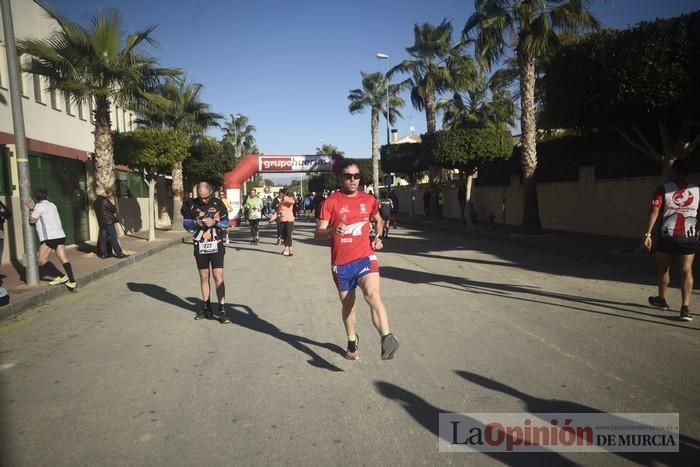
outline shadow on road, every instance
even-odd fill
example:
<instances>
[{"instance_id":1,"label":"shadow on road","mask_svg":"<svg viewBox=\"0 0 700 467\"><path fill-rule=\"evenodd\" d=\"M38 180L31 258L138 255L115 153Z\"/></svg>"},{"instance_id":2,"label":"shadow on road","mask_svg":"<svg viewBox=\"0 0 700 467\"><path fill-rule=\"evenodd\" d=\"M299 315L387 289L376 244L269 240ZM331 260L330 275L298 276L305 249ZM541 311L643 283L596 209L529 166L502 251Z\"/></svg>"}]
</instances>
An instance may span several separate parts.
<instances>
[{"instance_id":1,"label":"shadow on road","mask_svg":"<svg viewBox=\"0 0 700 467\"><path fill-rule=\"evenodd\" d=\"M524 403L526 412L531 413L605 413L598 409L571 401L561 400L542 399L521 391L513 387L484 376L467 371L454 371L457 375L478 386L510 396ZM680 434L680 453L653 453L617 452L611 453L641 465L657 465L661 463L668 465L696 465L700 455L700 441L685 435ZM630 424L629 420L621 418L616 422L611 423L615 425L623 425Z\"/></svg>"},{"instance_id":2,"label":"shadow on road","mask_svg":"<svg viewBox=\"0 0 700 467\"><path fill-rule=\"evenodd\" d=\"M567 239L561 236L544 236L531 244L524 244L499 237L490 238L468 234L464 232L448 232L417 227L397 229L394 234L386 241L384 251L433 259L442 259L461 262L504 267L511 267L552 274L588 279L605 280L649 285L655 282L655 264L653 258L648 255L638 254L621 254L623 244L628 251L637 245L634 240L627 241L618 239L609 244L602 240L595 240L572 235ZM453 255L455 250L491 255L498 259L483 259ZM672 279L678 281L678 267L672 268Z\"/></svg>"},{"instance_id":3,"label":"shadow on road","mask_svg":"<svg viewBox=\"0 0 700 467\"><path fill-rule=\"evenodd\" d=\"M453 412L455 411L438 408L416 394L391 383L378 381L374 384L380 394L387 398L398 402L402 407L418 424L438 438L439 434L439 413ZM555 452L529 453L484 452L482 453L506 465L517 466L573 466L578 464ZM467 423L479 424L476 420L465 416L463 420Z\"/></svg>"},{"instance_id":4,"label":"shadow on road","mask_svg":"<svg viewBox=\"0 0 700 467\"><path fill-rule=\"evenodd\" d=\"M700 331L700 329L686 325L676 324L672 321L680 321L678 315L660 311L656 313L641 311L637 308L648 308L646 305L616 302L599 298L593 298L547 291L534 287L502 283L483 282L461 277L440 274L414 269L410 270L391 266L383 266L380 274L385 278L391 279L412 284L429 284L436 287L441 287L463 292L479 294L543 305L549 305L578 311L652 323L659 325L677 327L694 331ZM564 301L572 304L566 304L544 300L540 298ZM597 310L574 305L586 305L602 308ZM613 310L627 314L601 310ZM655 319L647 319L638 316L646 316Z\"/></svg>"},{"instance_id":5,"label":"shadow on road","mask_svg":"<svg viewBox=\"0 0 700 467\"><path fill-rule=\"evenodd\" d=\"M344 357L344 350L336 344L319 342L305 337L285 332L270 322L262 318L248 306L239 304L226 304L226 314L233 324L254 331L271 336L288 344L311 358L307 362L312 366L336 372L342 372L343 370L322 357L307 345L311 345L328 350ZM202 299L190 297L185 300L168 291L163 287L153 284L128 282L127 286L130 291L142 293L152 298L171 305L179 307L193 314L204 306Z\"/></svg>"}]
</instances>

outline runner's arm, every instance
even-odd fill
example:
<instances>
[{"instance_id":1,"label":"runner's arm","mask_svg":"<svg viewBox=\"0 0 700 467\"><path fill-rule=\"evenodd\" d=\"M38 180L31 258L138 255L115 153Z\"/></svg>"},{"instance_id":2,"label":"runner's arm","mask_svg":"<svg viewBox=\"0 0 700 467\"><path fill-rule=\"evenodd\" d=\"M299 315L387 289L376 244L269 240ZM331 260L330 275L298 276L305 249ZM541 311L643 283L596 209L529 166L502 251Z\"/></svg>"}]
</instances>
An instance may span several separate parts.
<instances>
[{"instance_id":1,"label":"runner's arm","mask_svg":"<svg viewBox=\"0 0 700 467\"><path fill-rule=\"evenodd\" d=\"M648 218L647 224L647 228L644 235L643 243L647 250L651 251L652 243L652 230L657 221L660 210L662 203L663 195L663 191L659 188L655 193L654 197L652 201L651 207Z\"/></svg>"}]
</instances>

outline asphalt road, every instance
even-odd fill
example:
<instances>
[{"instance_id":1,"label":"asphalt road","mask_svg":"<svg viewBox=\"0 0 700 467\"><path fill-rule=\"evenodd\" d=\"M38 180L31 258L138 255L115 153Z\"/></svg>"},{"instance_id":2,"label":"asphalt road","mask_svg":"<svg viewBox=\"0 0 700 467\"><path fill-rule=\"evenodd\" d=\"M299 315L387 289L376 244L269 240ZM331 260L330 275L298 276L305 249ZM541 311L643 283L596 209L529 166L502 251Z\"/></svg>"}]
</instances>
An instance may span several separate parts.
<instances>
[{"instance_id":1,"label":"asphalt road","mask_svg":"<svg viewBox=\"0 0 700 467\"><path fill-rule=\"evenodd\" d=\"M249 245L244 230L236 231L226 257L227 310L233 324L193 320L193 312L201 303L191 245L176 246L0 326L0 458L6 466L229 465L571 465L682 464L700 458L700 317L690 324L677 321L677 312L662 312L644 306L654 278L618 265L559 258L501 241L399 228L380 255L383 296L401 346L394 361L380 361L379 341L363 301L359 306L360 361L345 361L340 309L330 274L328 246L311 240L311 224L300 224L293 258L282 257L267 227L260 246ZM679 412L681 425L681 455L599 453L442 453L438 452L438 412L601 412ZM680 295L675 290L669 301L677 309Z\"/></svg>"}]
</instances>

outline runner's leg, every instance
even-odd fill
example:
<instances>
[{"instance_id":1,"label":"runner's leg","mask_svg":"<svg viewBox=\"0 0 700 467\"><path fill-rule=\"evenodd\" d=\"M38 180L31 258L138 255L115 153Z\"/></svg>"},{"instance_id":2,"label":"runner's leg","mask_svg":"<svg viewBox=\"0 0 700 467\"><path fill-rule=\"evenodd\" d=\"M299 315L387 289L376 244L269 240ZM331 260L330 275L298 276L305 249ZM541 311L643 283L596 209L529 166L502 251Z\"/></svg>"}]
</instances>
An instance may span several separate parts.
<instances>
[{"instance_id":1,"label":"runner's leg","mask_svg":"<svg viewBox=\"0 0 700 467\"><path fill-rule=\"evenodd\" d=\"M682 279L681 287L682 293L682 306L689 306L690 299L693 287L693 274L692 267L694 259L694 253L689 255L680 255L680 263Z\"/></svg>"},{"instance_id":2,"label":"runner's leg","mask_svg":"<svg viewBox=\"0 0 700 467\"><path fill-rule=\"evenodd\" d=\"M71 263L68 260L65 249L65 245L59 244L56 249L56 253L68 277L70 282L75 282L74 276Z\"/></svg>"},{"instance_id":3,"label":"runner's leg","mask_svg":"<svg viewBox=\"0 0 700 467\"><path fill-rule=\"evenodd\" d=\"M210 303L210 286L209 279L210 273L208 268L206 269L198 269L200 279L200 283L202 298L205 303Z\"/></svg>"},{"instance_id":4,"label":"runner's leg","mask_svg":"<svg viewBox=\"0 0 700 467\"><path fill-rule=\"evenodd\" d=\"M375 327L382 337L390 333L388 317L386 309L381 299L380 292L380 275L376 273L370 273L362 277L358 280L358 284L362 291L365 299L370 308L372 320Z\"/></svg>"},{"instance_id":5,"label":"runner's leg","mask_svg":"<svg viewBox=\"0 0 700 467\"><path fill-rule=\"evenodd\" d=\"M356 323L355 302L356 298L355 289L339 292L339 296L342 304L342 319L346 331L346 335L350 337L356 335Z\"/></svg>"},{"instance_id":6,"label":"runner's leg","mask_svg":"<svg viewBox=\"0 0 700 467\"><path fill-rule=\"evenodd\" d=\"M224 272L224 268L212 268L212 273L216 287L216 291L218 302L222 306L225 302L225 295Z\"/></svg>"},{"instance_id":7,"label":"runner's leg","mask_svg":"<svg viewBox=\"0 0 700 467\"><path fill-rule=\"evenodd\" d=\"M657 250L656 254L657 270L658 297L665 299L666 291L670 281L670 266L672 258L670 254L659 252Z\"/></svg>"}]
</instances>

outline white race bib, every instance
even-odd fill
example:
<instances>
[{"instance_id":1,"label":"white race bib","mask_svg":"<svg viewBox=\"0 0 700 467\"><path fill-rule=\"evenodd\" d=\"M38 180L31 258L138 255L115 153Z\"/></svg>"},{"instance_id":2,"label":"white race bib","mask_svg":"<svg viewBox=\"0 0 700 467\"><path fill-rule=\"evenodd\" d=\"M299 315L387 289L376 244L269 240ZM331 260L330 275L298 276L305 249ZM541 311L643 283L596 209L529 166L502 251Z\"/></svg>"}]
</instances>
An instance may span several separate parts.
<instances>
[{"instance_id":1,"label":"white race bib","mask_svg":"<svg viewBox=\"0 0 700 467\"><path fill-rule=\"evenodd\" d=\"M218 242L216 241L200 241L199 244L199 253L202 254L208 254L217 253L218 251Z\"/></svg>"}]
</instances>

